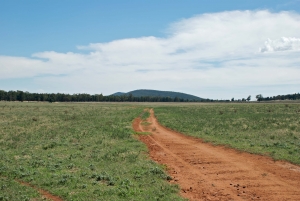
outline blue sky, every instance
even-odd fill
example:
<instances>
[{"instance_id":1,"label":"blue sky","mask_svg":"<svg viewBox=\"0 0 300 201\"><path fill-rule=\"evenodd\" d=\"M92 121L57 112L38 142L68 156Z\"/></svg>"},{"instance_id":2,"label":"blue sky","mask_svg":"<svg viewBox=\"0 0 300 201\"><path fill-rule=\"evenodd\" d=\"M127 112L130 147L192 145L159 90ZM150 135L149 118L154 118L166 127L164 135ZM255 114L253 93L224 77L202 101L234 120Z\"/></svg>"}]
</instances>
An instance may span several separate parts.
<instances>
[{"instance_id":1,"label":"blue sky","mask_svg":"<svg viewBox=\"0 0 300 201\"><path fill-rule=\"evenodd\" d=\"M300 0L232 1L195 1L163 0L139 1L135 0L127 1L116 0L104 1L54 0L48 1L32 0L26 1L18 0L0 0L0 90L21 90L33 92L93 93L102 93L106 95L119 91L128 91L142 88L186 92L202 97L220 99L241 98L261 93L266 96L299 92L300 83L295 75L300 74L299 60L300 34Z\"/></svg>"}]
</instances>

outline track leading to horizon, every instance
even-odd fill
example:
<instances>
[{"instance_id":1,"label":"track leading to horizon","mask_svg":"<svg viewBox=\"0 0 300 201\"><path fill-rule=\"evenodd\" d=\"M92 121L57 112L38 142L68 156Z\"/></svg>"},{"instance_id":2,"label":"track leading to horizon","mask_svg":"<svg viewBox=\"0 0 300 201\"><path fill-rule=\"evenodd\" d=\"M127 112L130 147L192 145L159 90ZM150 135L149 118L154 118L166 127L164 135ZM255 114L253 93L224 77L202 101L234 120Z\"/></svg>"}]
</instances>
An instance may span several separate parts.
<instances>
[{"instance_id":1,"label":"track leading to horizon","mask_svg":"<svg viewBox=\"0 0 300 201\"><path fill-rule=\"evenodd\" d=\"M151 132L151 135L140 135L140 139L148 146L150 157L159 163L167 165L169 175L174 179L169 182L179 184L181 191L181 195L191 200L265 200L269 201L280 200L300 200L300 167L286 162L279 161L275 161L267 157L237 151L233 149L220 146L214 146L210 144L201 142L201 140L178 133L162 126L157 121L152 108L146 124L142 124L142 120L138 118L134 120L133 125L135 131L144 132Z\"/></svg>"}]
</instances>

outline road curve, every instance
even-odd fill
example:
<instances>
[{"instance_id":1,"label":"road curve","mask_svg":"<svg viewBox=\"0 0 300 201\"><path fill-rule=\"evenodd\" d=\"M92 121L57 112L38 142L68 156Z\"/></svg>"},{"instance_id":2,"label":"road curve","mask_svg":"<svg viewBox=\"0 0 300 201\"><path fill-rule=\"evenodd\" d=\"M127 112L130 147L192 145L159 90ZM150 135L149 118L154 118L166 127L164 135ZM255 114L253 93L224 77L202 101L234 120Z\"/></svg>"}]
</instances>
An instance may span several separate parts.
<instances>
[{"instance_id":1,"label":"road curve","mask_svg":"<svg viewBox=\"0 0 300 201\"><path fill-rule=\"evenodd\" d=\"M157 162L166 165L168 170L169 175L173 178L170 182L179 184L182 196L191 200L229 200L260 200L269 201L300 200L300 167L286 162L279 161L275 161L267 157L237 151L233 149L220 146L214 146L208 143L204 143L199 139L187 136L171 130L160 125L155 118L154 111L150 109L150 116L147 121L150 125L144 126L140 123L143 121L139 118L134 120L133 125L135 131L142 132L151 132L151 135L140 135L140 140L146 144L149 150L150 157Z\"/></svg>"}]
</instances>

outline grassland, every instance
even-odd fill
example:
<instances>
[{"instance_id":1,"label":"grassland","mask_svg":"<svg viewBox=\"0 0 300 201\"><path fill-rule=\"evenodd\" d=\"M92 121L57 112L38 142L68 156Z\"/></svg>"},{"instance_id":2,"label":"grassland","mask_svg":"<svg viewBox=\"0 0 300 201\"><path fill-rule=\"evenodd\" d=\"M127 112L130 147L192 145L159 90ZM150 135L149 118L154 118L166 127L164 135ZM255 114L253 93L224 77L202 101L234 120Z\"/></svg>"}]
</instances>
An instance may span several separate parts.
<instances>
[{"instance_id":1,"label":"grassland","mask_svg":"<svg viewBox=\"0 0 300 201\"><path fill-rule=\"evenodd\" d=\"M178 187L167 182L167 177L164 168L149 160L146 154L146 146L132 136L133 132L131 125L134 118L140 115L145 107L140 105L136 107L132 104L90 103L26 103L0 102L0 200L41 200L45 199L35 190L29 187L20 185L19 180L24 181L59 196L65 200L182 200L178 195ZM145 118L147 114L141 115Z\"/></svg>"},{"instance_id":2,"label":"grassland","mask_svg":"<svg viewBox=\"0 0 300 201\"><path fill-rule=\"evenodd\" d=\"M148 159L146 147L133 136L132 120L139 115L145 119L150 113L143 111L147 107L153 107L159 122L168 127L191 136L199 137L208 142L230 146L245 151L268 155L276 159L281 159L300 164L300 104L287 103L279 104L265 103L253 104L206 104L196 103L192 104L184 103L175 104L165 103L137 103L118 104L110 103L32 103L0 102L0 200L45 200L36 189L21 185L18 181L24 181L59 196L65 200L183 200L178 195L178 187L168 183L164 167L160 166Z\"/></svg>"},{"instance_id":3,"label":"grassland","mask_svg":"<svg viewBox=\"0 0 300 201\"><path fill-rule=\"evenodd\" d=\"M269 103L253 103L241 104L237 103L235 104L186 104L166 106L168 105L160 106L158 105L154 106L155 114L161 124L172 129L185 134L201 138L205 141L215 144L220 144L232 147L244 151L267 155L272 157L277 160L286 160L296 164L300 164L300 103L284 103L279 104Z\"/></svg>"}]
</instances>

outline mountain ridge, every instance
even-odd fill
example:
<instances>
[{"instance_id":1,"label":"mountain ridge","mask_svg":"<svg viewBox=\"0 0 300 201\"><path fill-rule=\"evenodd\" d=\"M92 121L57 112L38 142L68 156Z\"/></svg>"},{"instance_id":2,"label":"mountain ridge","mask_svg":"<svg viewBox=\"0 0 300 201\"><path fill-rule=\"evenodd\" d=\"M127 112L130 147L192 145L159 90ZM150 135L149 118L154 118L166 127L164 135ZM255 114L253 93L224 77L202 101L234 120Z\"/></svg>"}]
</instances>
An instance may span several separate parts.
<instances>
[{"instance_id":1,"label":"mountain ridge","mask_svg":"<svg viewBox=\"0 0 300 201\"><path fill-rule=\"evenodd\" d=\"M135 90L127 92L117 92L111 95L113 96L117 96L128 95L132 94L132 96L137 97L147 97L145 96L154 97L165 97L176 98L191 100L200 100L204 99L193 95L180 92L166 91L155 90L149 89L137 89L139 90Z\"/></svg>"}]
</instances>

